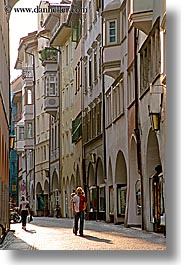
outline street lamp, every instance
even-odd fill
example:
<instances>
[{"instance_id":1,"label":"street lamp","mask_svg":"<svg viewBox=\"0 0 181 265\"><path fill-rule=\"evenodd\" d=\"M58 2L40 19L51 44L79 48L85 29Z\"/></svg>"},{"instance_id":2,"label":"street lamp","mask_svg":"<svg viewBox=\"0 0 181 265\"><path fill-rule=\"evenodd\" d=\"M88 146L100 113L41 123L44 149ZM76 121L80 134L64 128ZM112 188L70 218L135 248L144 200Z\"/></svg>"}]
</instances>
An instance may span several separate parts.
<instances>
[{"instance_id":1,"label":"street lamp","mask_svg":"<svg viewBox=\"0 0 181 265\"><path fill-rule=\"evenodd\" d=\"M160 120L161 116L160 112L152 112L150 109L150 105L148 105L148 108L150 120L151 126L154 131L156 131L160 130Z\"/></svg>"}]
</instances>

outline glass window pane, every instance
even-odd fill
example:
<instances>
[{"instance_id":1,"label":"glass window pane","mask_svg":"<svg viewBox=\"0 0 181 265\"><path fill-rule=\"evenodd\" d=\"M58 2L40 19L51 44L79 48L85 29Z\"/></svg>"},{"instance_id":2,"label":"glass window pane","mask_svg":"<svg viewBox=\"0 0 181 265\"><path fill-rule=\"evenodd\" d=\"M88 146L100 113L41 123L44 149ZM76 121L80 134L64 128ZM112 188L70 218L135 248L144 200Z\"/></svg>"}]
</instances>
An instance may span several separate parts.
<instances>
[{"instance_id":1,"label":"glass window pane","mask_svg":"<svg viewBox=\"0 0 181 265\"><path fill-rule=\"evenodd\" d=\"M118 195L117 193L118 197L118 214L123 215L125 215L126 203L126 199L127 187L125 186L121 186L123 187L119 187L118 190Z\"/></svg>"},{"instance_id":2,"label":"glass window pane","mask_svg":"<svg viewBox=\"0 0 181 265\"><path fill-rule=\"evenodd\" d=\"M112 43L116 41L115 35L114 37L110 37L110 42Z\"/></svg>"},{"instance_id":3,"label":"glass window pane","mask_svg":"<svg viewBox=\"0 0 181 265\"><path fill-rule=\"evenodd\" d=\"M110 22L110 28L114 28L115 26L115 21L111 21L113 22Z\"/></svg>"},{"instance_id":4,"label":"glass window pane","mask_svg":"<svg viewBox=\"0 0 181 265\"><path fill-rule=\"evenodd\" d=\"M105 196L104 187L103 187L99 189L99 211L105 211Z\"/></svg>"},{"instance_id":5,"label":"glass window pane","mask_svg":"<svg viewBox=\"0 0 181 265\"><path fill-rule=\"evenodd\" d=\"M114 29L110 29L109 33L110 31L110 35L113 35L114 36L116 31L115 28Z\"/></svg>"}]
</instances>

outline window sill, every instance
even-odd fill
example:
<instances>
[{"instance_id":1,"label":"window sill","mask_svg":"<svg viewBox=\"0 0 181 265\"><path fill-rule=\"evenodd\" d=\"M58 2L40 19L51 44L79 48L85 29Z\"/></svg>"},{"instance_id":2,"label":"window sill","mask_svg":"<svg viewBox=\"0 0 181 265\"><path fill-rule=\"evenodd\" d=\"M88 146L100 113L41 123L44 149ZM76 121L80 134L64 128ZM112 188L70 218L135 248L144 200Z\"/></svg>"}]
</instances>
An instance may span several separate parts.
<instances>
[{"instance_id":1,"label":"window sill","mask_svg":"<svg viewBox=\"0 0 181 265\"><path fill-rule=\"evenodd\" d=\"M112 126L112 122L106 125L106 129L108 129Z\"/></svg>"},{"instance_id":2,"label":"window sill","mask_svg":"<svg viewBox=\"0 0 181 265\"><path fill-rule=\"evenodd\" d=\"M115 118L114 119L112 123L116 123L118 119L119 120L123 115L124 117L124 112L123 112L120 114Z\"/></svg>"}]
</instances>

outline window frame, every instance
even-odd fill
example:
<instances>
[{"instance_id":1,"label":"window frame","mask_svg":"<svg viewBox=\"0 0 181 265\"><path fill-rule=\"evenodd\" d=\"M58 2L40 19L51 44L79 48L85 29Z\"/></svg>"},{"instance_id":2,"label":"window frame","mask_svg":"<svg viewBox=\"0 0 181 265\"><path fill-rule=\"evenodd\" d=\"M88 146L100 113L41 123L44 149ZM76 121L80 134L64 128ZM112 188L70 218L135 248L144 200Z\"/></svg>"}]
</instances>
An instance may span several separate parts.
<instances>
[{"instance_id":1,"label":"window frame","mask_svg":"<svg viewBox=\"0 0 181 265\"><path fill-rule=\"evenodd\" d=\"M107 21L107 36L106 40L107 38L107 43L108 45L112 45L117 44L118 40L117 32L118 34L117 29L117 19L115 18L116 19L111 19ZM115 35L115 41L110 41L110 36L111 38L110 31L110 25L113 21L115 24L115 32L114 37Z\"/></svg>"},{"instance_id":2,"label":"window frame","mask_svg":"<svg viewBox=\"0 0 181 265\"><path fill-rule=\"evenodd\" d=\"M27 139L29 139L33 138L33 123L29 121L28 120L26 127L27 125ZM28 126L31 125L31 127Z\"/></svg>"},{"instance_id":3,"label":"window frame","mask_svg":"<svg viewBox=\"0 0 181 265\"><path fill-rule=\"evenodd\" d=\"M23 141L25 138L24 126L19 126L19 128L18 132L19 130L18 135L20 137L18 137L20 141ZM22 131L21 132L21 130L22 130Z\"/></svg>"},{"instance_id":4,"label":"window frame","mask_svg":"<svg viewBox=\"0 0 181 265\"><path fill-rule=\"evenodd\" d=\"M124 212L122 212L121 207L121 201L119 201L119 198L121 198L120 195L121 197L121 192L124 192L126 189L126 197L127 195L127 184L118 184L117 187L117 215L120 216L125 216L126 208L126 200L125 198Z\"/></svg>"}]
</instances>

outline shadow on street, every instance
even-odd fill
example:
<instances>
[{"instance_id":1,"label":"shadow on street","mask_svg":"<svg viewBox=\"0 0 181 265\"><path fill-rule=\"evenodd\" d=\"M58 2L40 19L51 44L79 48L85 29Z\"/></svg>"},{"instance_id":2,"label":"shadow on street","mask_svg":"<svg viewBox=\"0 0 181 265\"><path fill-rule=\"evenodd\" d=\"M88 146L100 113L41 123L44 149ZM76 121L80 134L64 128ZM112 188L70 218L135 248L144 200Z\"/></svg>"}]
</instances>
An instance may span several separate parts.
<instances>
[{"instance_id":1,"label":"shadow on street","mask_svg":"<svg viewBox=\"0 0 181 265\"><path fill-rule=\"evenodd\" d=\"M88 240L100 242L103 242L109 244L113 244L111 240L107 240L107 239L100 238L93 236L88 235L84 235L84 238Z\"/></svg>"},{"instance_id":2,"label":"shadow on street","mask_svg":"<svg viewBox=\"0 0 181 265\"><path fill-rule=\"evenodd\" d=\"M27 229L24 231L32 234L36 233L36 230L29 230Z\"/></svg>"}]
</instances>

